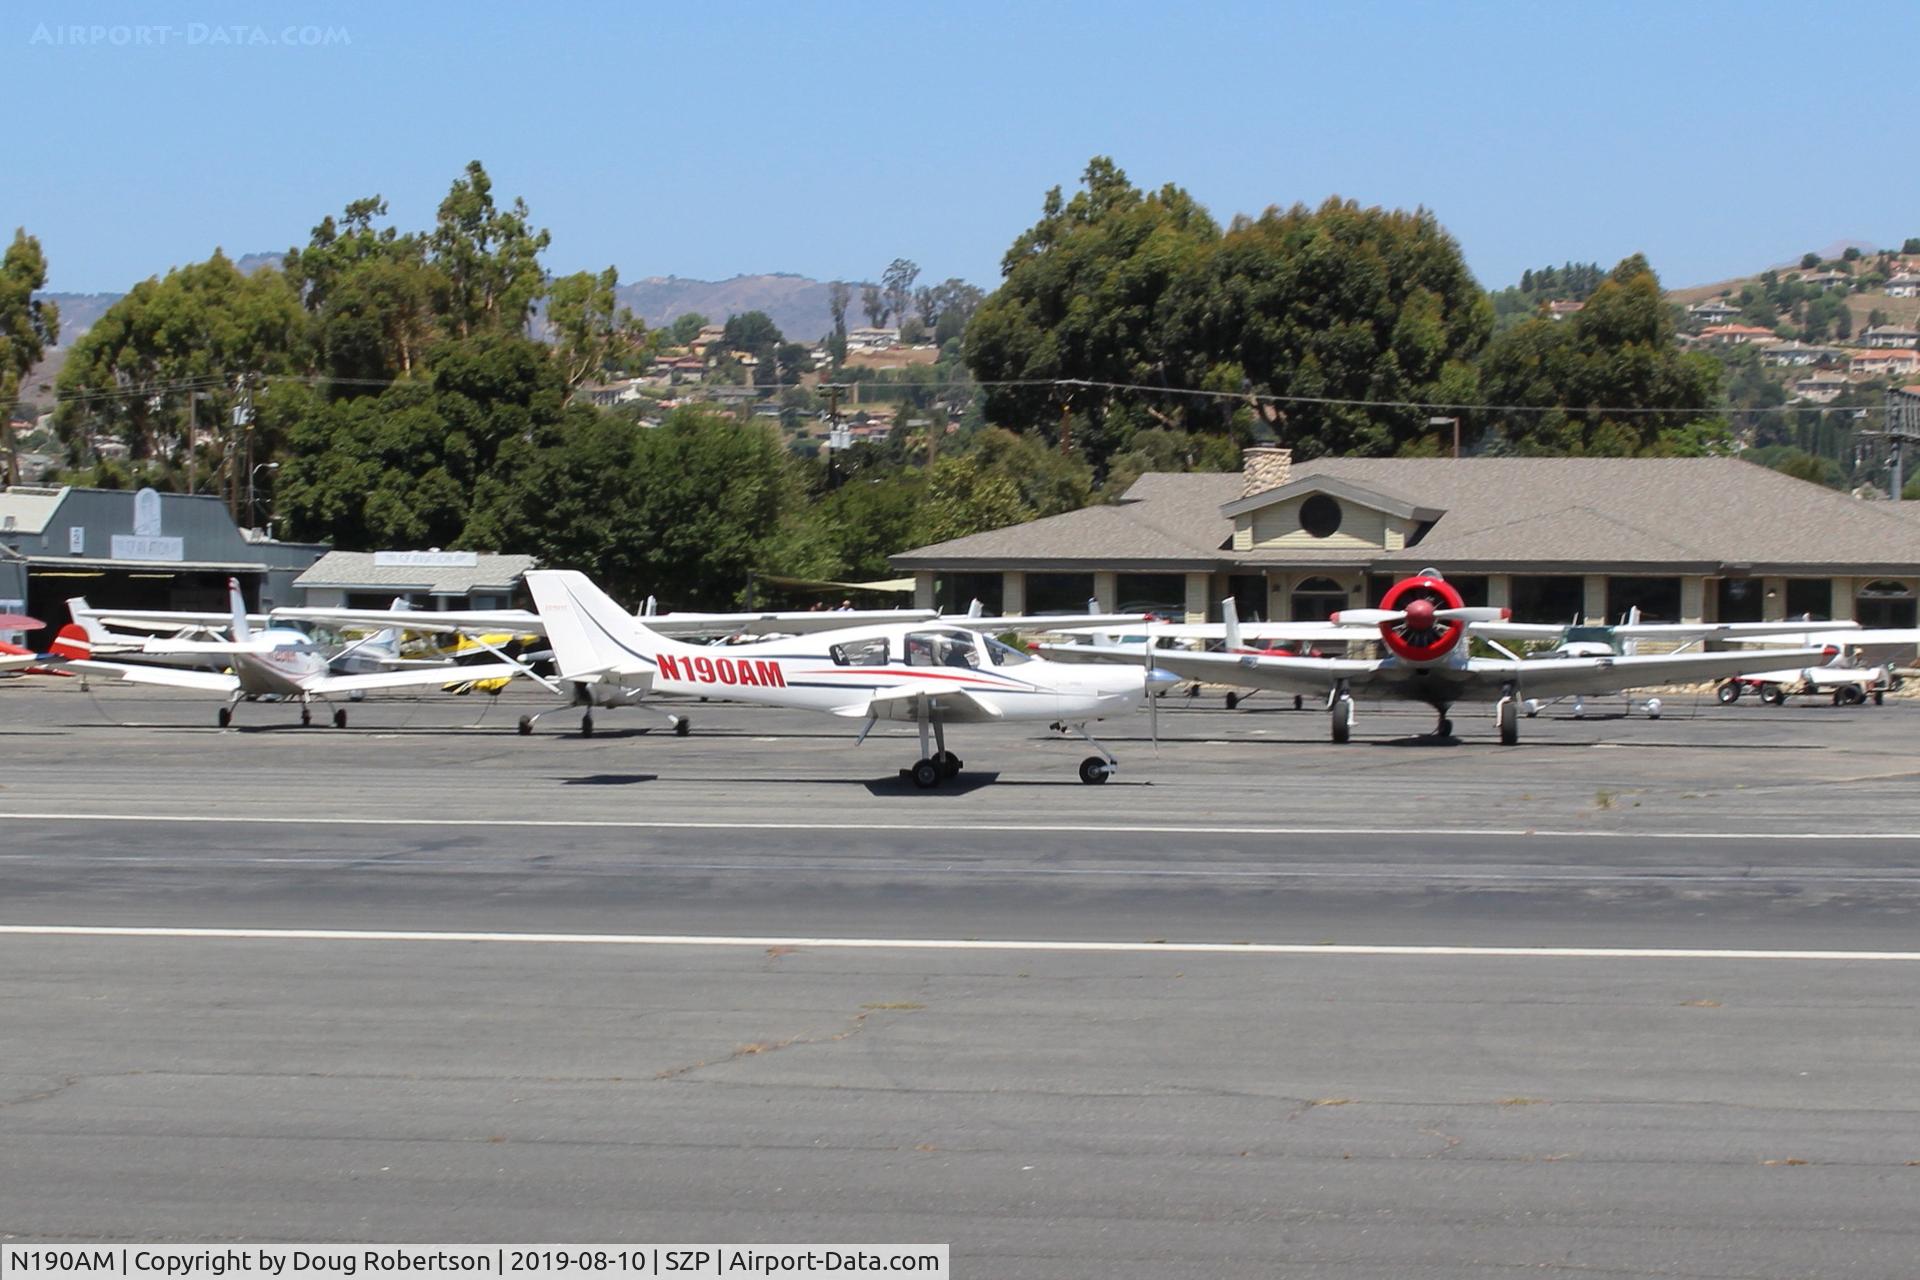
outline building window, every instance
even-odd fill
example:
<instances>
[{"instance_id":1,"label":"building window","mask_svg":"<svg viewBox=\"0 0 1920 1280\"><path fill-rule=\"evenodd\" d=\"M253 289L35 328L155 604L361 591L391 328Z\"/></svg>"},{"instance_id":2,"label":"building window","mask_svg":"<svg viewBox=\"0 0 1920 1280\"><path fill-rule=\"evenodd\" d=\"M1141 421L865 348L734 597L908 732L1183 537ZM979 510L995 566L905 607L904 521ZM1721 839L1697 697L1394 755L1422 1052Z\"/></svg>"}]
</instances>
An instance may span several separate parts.
<instances>
[{"instance_id":1,"label":"building window","mask_svg":"<svg viewBox=\"0 0 1920 1280\"><path fill-rule=\"evenodd\" d=\"M1181 620L1185 619L1185 577L1179 574L1119 574L1116 581L1117 611L1123 613L1149 613Z\"/></svg>"},{"instance_id":2,"label":"building window","mask_svg":"<svg viewBox=\"0 0 1920 1280\"><path fill-rule=\"evenodd\" d=\"M1881 580L1868 583L1856 595L1855 619L1864 627L1908 629L1916 626L1916 601L1911 590L1902 582L1891 580Z\"/></svg>"},{"instance_id":3,"label":"building window","mask_svg":"<svg viewBox=\"0 0 1920 1280\"><path fill-rule=\"evenodd\" d=\"M1269 610L1268 583L1264 574L1236 574L1228 576L1228 594L1234 601L1241 621L1251 621L1265 619Z\"/></svg>"},{"instance_id":4,"label":"building window","mask_svg":"<svg viewBox=\"0 0 1920 1280\"><path fill-rule=\"evenodd\" d=\"M1832 580L1828 578L1802 579L1787 579L1786 590L1785 617L1791 619L1810 618L1826 622L1832 618Z\"/></svg>"},{"instance_id":5,"label":"building window","mask_svg":"<svg viewBox=\"0 0 1920 1280\"><path fill-rule=\"evenodd\" d=\"M976 598L981 604L984 612L994 616L1002 612L1003 575L998 572L939 573L935 579L935 605L947 613L967 613Z\"/></svg>"},{"instance_id":6,"label":"building window","mask_svg":"<svg viewBox=\"0 0 1920 1280\"><path fill-rule=\"evenodd\" d=\"M1295 621L1325 621L1335 612L1349 607L1348 591L1336 581L1322 576L1303 580L1294 587L1291 597L1291 618Z\"/></svg>"},{"instance_id":7,"label":"building window","mask_svg":"<svg viewBox=\"0 0 1920 1280\"><path fill-rule=\"evenodd\" d=\"M1025 580L1026 591L1025 608L1028 614L1057 614L1086 612L1090 598L1095 594L1093 573L1027 573Z\"/></svg>"},{"instance_id":8,"label":"building window","mask_svg":"<svg viewBox=\"0 0 1920 1280\"><path fill-rule=\"evenodd\" d=\"M1609 577L1607 584L1607 623L1622 622L1632 610L1638 609L1640 620L1646 622L1681 622L1681 580L1676 578Z\"/></svg>"},{"instance_id":9,"label":"building window","mask_svg":"<svg viewBox=\"0 0 1920 1280\"><path fill-rule=\"evenodd\" d=\"M1761 580L1753 578L1722 578L1718 583L1717 620L1722 623L1738 623L1757 622L1763 620L1764 589Z\"/></svg>"},{"instance_id":10,"label":"building window","mask_svg":"<svg viewBox=\"0 0 1920 1280\"><path fill-rule=\"evenodd\" d=\"M1582 617L1585 607L1585 583L1581 576L1514 576L1511 580L1511 608L1514 621L1564 625L1573 623Z\"/></svg>"},{"instance_id":11,"label":"building window","mask_svg":"<svg viewBox=\"0 0 1920 1280\"><path fill-rule=\"evenodd\" d=\"M1342 523L1343 511L1336 499L1324 494L1315 494L1305 499L1300 508L1299 516L1302 529L1314 538L1326 538L1337 532Z\"/></svg>"}]
</instances>

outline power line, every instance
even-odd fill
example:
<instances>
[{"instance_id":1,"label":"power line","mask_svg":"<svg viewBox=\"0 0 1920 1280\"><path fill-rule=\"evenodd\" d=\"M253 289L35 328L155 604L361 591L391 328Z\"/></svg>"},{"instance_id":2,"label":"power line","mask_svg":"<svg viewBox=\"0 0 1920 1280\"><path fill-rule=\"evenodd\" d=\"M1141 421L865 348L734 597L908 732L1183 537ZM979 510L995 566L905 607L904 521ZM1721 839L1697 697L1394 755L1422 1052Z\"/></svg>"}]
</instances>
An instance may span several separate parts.
<instances>
[{"instance_id":1,"label":"power line","mask_svg":"<svg viewBox=\"0 0 1920 1280\"><path fill-rule=\"evenodd\" d=\"M1072 378L981 380L968 378L936 381L897 381L857 380L848 386L907 391L980 390L1096 390L1131 394L1207 399L1239 403L1484 414L1549 414L1621 416L1692 415L1701 417L1805 414L1842 415L1858 418L1887 413L1886 405L1848 406L1779 405L1743 408L1732 406L1689 406L1667 407L1481 404L1474 403L1308 396L1255 391L1231 391ZM238 375L208 376L186 380L59 393L52 399L55 404L78 404L129 398L147 398L177 392L230 389ZM344 378L320 374L261 375L259 381L318 386L388 387L417 382L421 379Z\"/></svg>"}]
</instances>

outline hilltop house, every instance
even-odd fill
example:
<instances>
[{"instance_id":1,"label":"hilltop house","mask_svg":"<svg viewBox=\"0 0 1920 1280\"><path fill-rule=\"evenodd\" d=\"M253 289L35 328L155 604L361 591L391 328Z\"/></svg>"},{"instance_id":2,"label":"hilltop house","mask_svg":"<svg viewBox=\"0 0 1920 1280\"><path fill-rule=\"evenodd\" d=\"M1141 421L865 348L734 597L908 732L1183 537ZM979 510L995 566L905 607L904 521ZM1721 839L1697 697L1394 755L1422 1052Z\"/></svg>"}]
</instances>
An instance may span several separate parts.
<instances>
[{"instance_id":1,"label":"hilltop house","mask_svg":"<svg viewBox=\"0 0 1920 1280\"><path fill-rule=\"evenodd\" d=\"M1711 326L1725 324L1739 315L1740 309L1724 299L1718 298L1691 305L1687 308L1690 320Z\"/></svg>"},{"instance_id":2,"label":"hilltop house","mask_svg":"<svg viewBox=\"0 0 1920 1280\"><path fill-rule=\"evenodd\" d=\"M1777 367L1807 367L1839 359L1842 353L1836 348L1810 345L1796 341L1766 347L1760 357L1763 363Z\"/></svg>"},{"instance_id":3,"label":"hilltop house","mask_svg":"<svg viewBox=\"0 0 1920 1280\"><path fill-rule=\"evenodd\" d=\"M1851 276L1843 272L1830 270L1826 271L1801 273L1798 278L1800 283L1816 289L1825 290L1837 287L1843 287L1851 283Z\"/></svg>"},{"instance_id":4,"label":"hilltop house","mask_svg":"<svg viewBox=\"0 0 1920 1280\"><path fill-rule=\"evenodd\" d=\"M1920 274L1903 272L1890 278L1885 287L1886 294L1890 297L1907 298L1920 297Z\"/></svg>"},{"instance_id":5,"label":"hilltop house","mask_svg":"<svg viewBox=\"0 0 1920 1280\"><path fill-rule=\"evenodd\" d=\"M1856 375L1868 376L1903 375L1920 371L1920 352L1912 349L1881 349L1870 351L1858 351L1853 354L1849 364L1849 371Z\"/></svg>"},{"instance_id":6,"label":"hilltop house","mask_svg":"<svg viewBox=\"0 0 1920 1280\"><path fill-rule=\"evenodd\" d=\"M1776 336L1771 330L1754 326L1727 324L1707 328L1699 335L1701 340L1711 345L1724 346L1743 345L1776 341Z\"/></svg>"},{"instance_id":7,"label":"hilltop house","mask_svg":"<svg viewBox=\"0 0 1920 1280\"><path fill-rule=\"evenodd\" d=\"M1851 384L1848 378L1837 373L1817 373L1794 382L1793 387L1798 399L1814 403L1824 404L1832 402L1847 390Z\"/></svg>"},{"instance_id":8,"label":"hilltop house","mask_svg":"<svg viewBox=\"0 0 1920 1280\"><path fill-rule=\"evenodd\" d=\"M1920 332L1910 328L1887 324L1868 328L1861 336L1861 343L1870 348L1883 349L1920 347Z\"/></svg>"}]
</instances>

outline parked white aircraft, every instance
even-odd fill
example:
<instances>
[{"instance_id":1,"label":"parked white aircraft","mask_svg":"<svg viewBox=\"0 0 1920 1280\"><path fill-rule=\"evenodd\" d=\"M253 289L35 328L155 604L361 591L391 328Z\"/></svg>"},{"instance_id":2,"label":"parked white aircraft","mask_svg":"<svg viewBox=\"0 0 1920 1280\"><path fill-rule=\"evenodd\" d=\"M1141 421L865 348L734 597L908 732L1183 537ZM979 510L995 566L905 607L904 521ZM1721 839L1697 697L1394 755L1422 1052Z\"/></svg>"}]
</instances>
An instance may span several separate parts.
<instances>
[{"instance_id":1,"label":"parked white aircraft","mask_svg":"<svg viewBox=\"0 0 1920 1280\"><path fill-rule=\"evenodd\" d=\"M1437 736L1453 732L1448 712L1457 701L1493 701L1499 737L1504 745L1518 742L1518 722L1524 698L1603 693L1680 680L1701 680L1733 675L1789 657L1780 651L1756 661L1756 655L1737 653L1486 659L1470 657L1461 643L1472 624L1506 622L1506 608L1464 606L1457 591L1432 569L1394 584L1377 608L1345 610L1332 616L1333 625L1374 627L1389 656L1378 660L1257 654L1153 652L1153 665L1182 677L1212 683L1325 695L1334 742L1348 742L1355 720L1355 697L1387 697L1426 703L1438 712ZM1041 646L1044 653L1133 664L1143 661L1139 647ZM1826 658L1827 649L1793 651L1790 660Z\"/></svg>"},{"instance_id":2,"label":"parked white aircraft","mask_svg":"<svg viewBox=\"0 0 1920 1280\"><path fill-rule=\"evenodd\" d=\"M584 575L574 571L532 571L526 576L564 679L608 682L639 690L724 697L728 700L817 711L865 721L857 741L863 741L880 719L918 723L922 758L904 772L922 789L958 775L963 762L945 747L946 724L1039 720L1076 733L1100 752L1078 766L1082 783L1101 784L1117 767L1115 756L1087 732L1087 723L1136 707L1150 682L1171 678L1138 667L1125 671L1056 664L1032 657L966 625L939 620L896 622L718 648L684 644L653 632L644 620L624 611Z\"/></svg>"},{"instance_id":3,"label":"parked white aircraft","mask_svg":"<svg viewBox=\"0 0 1920 1280\"><path fill-rule=\"evenodd\" d=\"M62 669L117 678L126 682L202 690L226 694L227 702L218 710L217 723L224 728L231 723L235 705L244 698L276 697L300 703L302 725L312 723L311 701L399 688L441 686L454 682L509 678L524 670L516 664L503 663L480 666L448 665L349 675L333 675L328 667L331 657L303 631L275 628L254 632L237 581L229 579L228 639L128 638L122 650L129 658L188 659L223 663L231 667L231 673L95 659L63 660ZM333 726L345 727L348 715L344 707L334 710Z\"/></svg>"}]
</instances>

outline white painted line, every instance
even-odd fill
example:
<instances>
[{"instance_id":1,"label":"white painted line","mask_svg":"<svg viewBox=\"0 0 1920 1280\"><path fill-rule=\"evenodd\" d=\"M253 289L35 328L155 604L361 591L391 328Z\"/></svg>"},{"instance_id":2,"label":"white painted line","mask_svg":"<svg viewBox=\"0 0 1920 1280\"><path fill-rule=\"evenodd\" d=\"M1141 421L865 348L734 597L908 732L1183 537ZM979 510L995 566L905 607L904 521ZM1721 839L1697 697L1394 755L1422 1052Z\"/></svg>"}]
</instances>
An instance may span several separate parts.
<instances>
[{"instance_id":1,"label":"white painted line","mask_svg":"<svg viewBox=\"0 0 1920 1280\"><path fill-rule=\"evenodd\" d=\"M1920 952L1806 950L1329 944L929 939L766 936L530 933L390 930L204 928L61 925L0 925L0 936L266 941L521 944L592 946L732 948L752 949L891 950L1113 954L1188 954L1458 958L1543 958L1920 962Z\"/></svg>"},{"instance_id":2,"label":"white painted line","mask_svg":"<svg viewBox=\"0 0 1920 1280\"><path fill-rule=\"evenodd\" d=\"M891 832L929 833L925 820L891 822L491 818L250 815L0 811L0 821L157 823L316 827L336 826L539 829ZM1596 830L1523 827L1423 828L1418 835L1441 838L1586 838L1612 840L1688 840L1762 842L1920 841L1920 833L1872 832L1868 833ZM1348 837L1405 839L1409 833L1404 827L1344 827L968 822L958 833Z\"/></svg>"}]
</instances>

